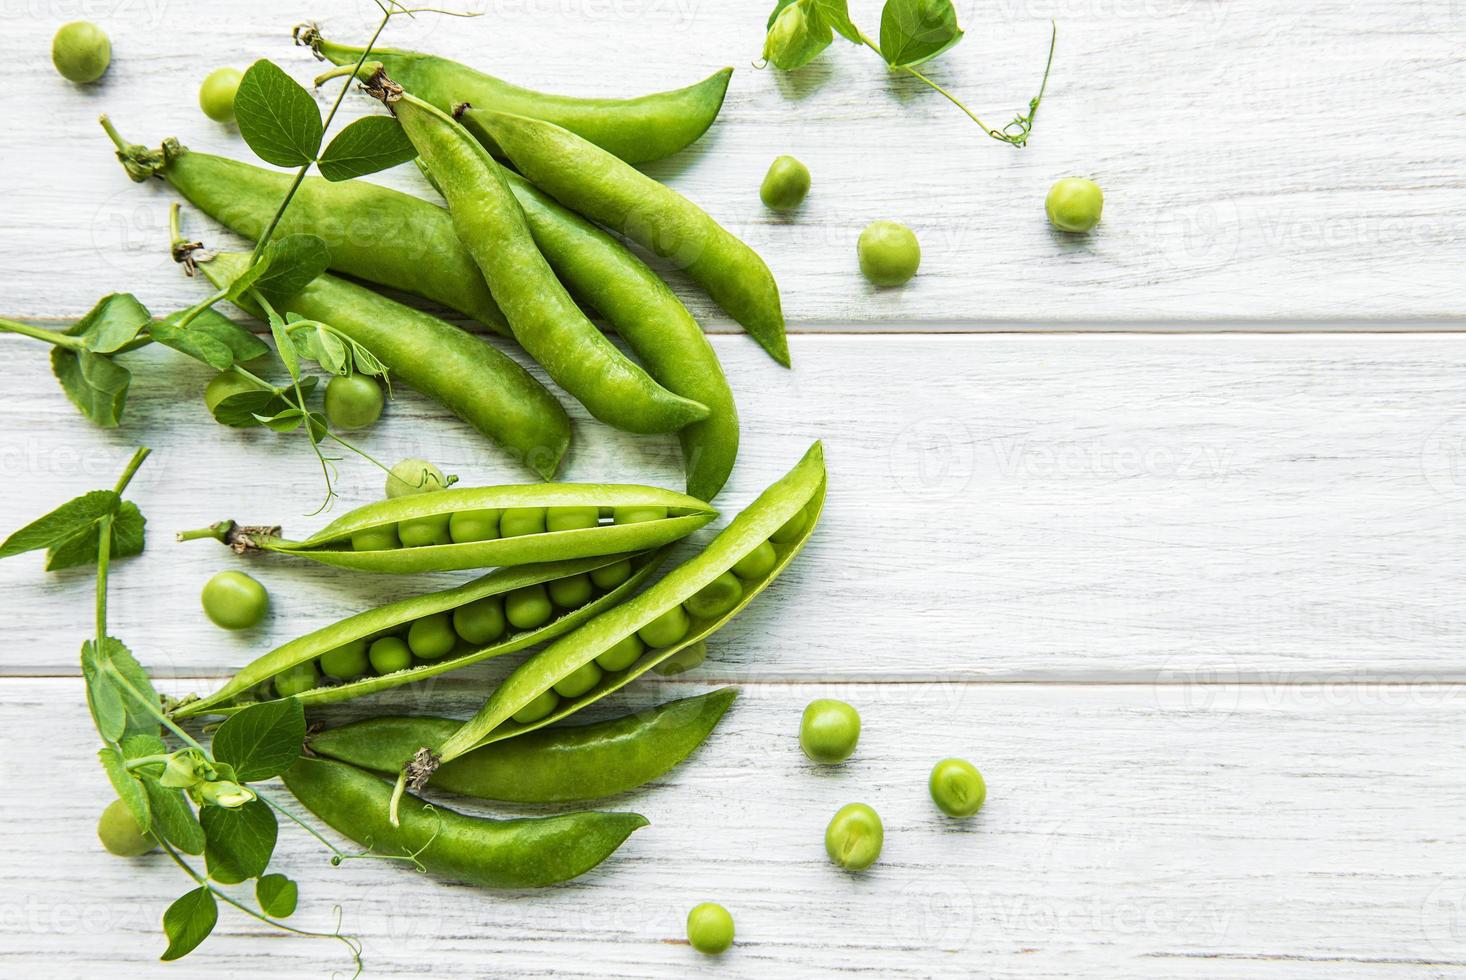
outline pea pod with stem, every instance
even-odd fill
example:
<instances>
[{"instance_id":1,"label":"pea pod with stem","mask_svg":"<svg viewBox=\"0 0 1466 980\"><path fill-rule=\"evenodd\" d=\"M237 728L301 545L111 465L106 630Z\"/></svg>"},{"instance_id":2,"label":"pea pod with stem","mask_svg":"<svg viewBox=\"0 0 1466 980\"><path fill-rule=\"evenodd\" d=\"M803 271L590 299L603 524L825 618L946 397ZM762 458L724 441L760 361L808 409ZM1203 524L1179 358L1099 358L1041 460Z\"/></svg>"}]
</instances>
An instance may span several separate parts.
<instances>
[{"instance_id":1,"label":"pea pod with stem","mask_svg":"<svg viewBox=\"0 0 1466 980\"><path fill-rule=\"evenodd\" d=\"M499 569L455 588L396 601L352 616L285 643L240 670L222 688L207 697L181 700L171 713L174 718L231 714L256 700L261 686L306 667L308 674L318 679L314 687L292 693L305 707L335 703L418 682L498 656L510 654L564 634L619 603L635 591L662 562L662 552L633 555L613 555ZM367 644L385 637L409 637L414 623L439 621L451 648L431 660L418 659L403 669L382 673L367 671L361 676L336 683L322 682L315 668L334 652L356 648L364 659ZM542 596L547 586L552 596L557 582L589 580L625 562L625 577L597 595L587 589L578 605L557 608ZM524 629L504 620L504 601L537 596L543 608ZM462 626L447 634L460 615L473 616L477 610L496 619L487 640Z\"/></svg>"},{"instance_id":2,"label":"pea pod with stem","mask_svg":"<svg viewBox=\"0 0 1466 980\"><path fill-rule=\"evenodd\" d=\"M367 57L382 63L388 74L414 94L446 113L455 103L467 102L553 121L632 164L667 157L697 140L714 121L722 105L732 70L724 67L702 81L685 88L626 99L580 98L541 93L513 85L445 58L415 52L373 47ZM327 40L315 25L298 25L292 34L298 44L309 46L316 55L341 67L316 78L316 85L344 74L352 74L366 49ZM496 149L491 136L477 127L472 131L491 152Z\"/></svg>"},{"instance_id":3,"label":"pea pod with stem","mask_svg":"<svg viewBox=\"0 0 1466 980\"><path fill-rule=\"evenodd\" d=\"M230 520L179 535L179 541L213 537L240 553L266 551L300 557L343 568L400 574L482 568L602 556L651 550L676 541L711 521L718 513L703 501L674 491L638 485L548 484L446 489L378 501L352 510L309 537L298 541L281 538L278 526L241 526ZM452 539L454 521L490 511L496 516L512 509L529 517L528 532L502 536L494 529L489 537ZM431 543L403 547L400 533L405 524L429 531ZM559 514L584 515L584 520L549 526Z\"/></svg>"},{"instance_id":4,"label":"pea pod with stem","mask_svg":"<svg viewBox=\"0 0 1466 980\"><path fill-rule=\"evenodd\" d=\"M470 106L458 107L458 115L491 134L519 173L565 206L621 234L684 270L779 363L789 367L789 355L779 291L771 271L757 253L688 199L570 131L546 121Z\"/></svg>"},{"instance_id":5,"label":"pea pod with stem","mask_svg":"<svg viewBox=\"0 0 1466 980\"><path fill-rule=\"evenodd\" d=\"M681 762L709 736L738 693L732 688L723 688L702 695L668 702L657 708L587 725L548 727L501 744L472 751L438 768L426 785L460 795L513 803L558 803L592 800L630 791L664 774ZM320 755L383 774L395 774L407 764L420 746L444 742L462 723L454 719L412 716L394 716L368 719L317 733L308 738L309 749Z\"/></svg>"}]
</instances>

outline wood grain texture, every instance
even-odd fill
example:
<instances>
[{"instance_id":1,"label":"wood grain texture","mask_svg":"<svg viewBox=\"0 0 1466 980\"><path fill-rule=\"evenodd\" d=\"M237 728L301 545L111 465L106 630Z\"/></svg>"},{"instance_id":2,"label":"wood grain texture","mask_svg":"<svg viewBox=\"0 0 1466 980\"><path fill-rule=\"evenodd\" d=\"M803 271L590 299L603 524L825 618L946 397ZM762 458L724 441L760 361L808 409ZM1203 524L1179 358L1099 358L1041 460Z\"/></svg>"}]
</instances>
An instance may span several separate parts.
<instances>
[{"instance_id":1,"label":"wood grain texture","mask_svg":"<svg viewBox=\"0 0 1466 980\"><path fill-rule=\"evenodd\" d=\"M1052 17L1061 29L1054 73L1031 147L1020 153L987 139L955 108L913 80L889 75L873 52L840 43L795 75L755 69L769 0L576 0L564 3L470 1L460 7L486 15L469 21L426 16L391 27L389 44L428 48L544 91L626 96L687 84L728 63L736 68L723 115L693 149L651 168L760 250L778 277L793 328L1016 327L1282 323L1322 328L1422 320L1455 327L1463 302L1466 131L1452 123L1465 77L1466 14L1458 3L1314 0L1282 9L1263 0L958 4L968 38L932 66L932 73L995 126L1006 122L1035 93ZM108 111L128 138L154 144L170 134L199 149L249 156L235 132L205 119L196 106L197 85L210 68L269 56L304 81L320 66L287 38L292 24L315 15L332 35L359 41L369 32L368 4L185 4L174 0L89 11L113 35L114 63L102 85L78 88L57 77L46 58L54 26L79 11L59 2L53 16L7 16L0 55L7 66L8 231L0 240L0 266L8 270L0 314L46 318L76 316L105 292L129 288L160 309L182 307L194 293L166 260L166 189L135 187L122 175L94 118ZM859 277L853 249L858 230L877 217L908 222L924 242L924 268L905 290L873 290ZM1054 233L1043 218L1043 195L1055 178L1092 175L1107 191L1105 224L1088 239ZM814 192L794 219L772 216L757 200L757 183L780 152L802 157L814 174ZM683 279L673 280L700 318L721 330L729 322ZM874 36L880 20L878 0L855 0L855 18ZM409 167L381 180L422 194L426 187ZM342 120L374 108L356 95ZM209 241L231 241L194 218Z\"/></svg>"}]
</instances>

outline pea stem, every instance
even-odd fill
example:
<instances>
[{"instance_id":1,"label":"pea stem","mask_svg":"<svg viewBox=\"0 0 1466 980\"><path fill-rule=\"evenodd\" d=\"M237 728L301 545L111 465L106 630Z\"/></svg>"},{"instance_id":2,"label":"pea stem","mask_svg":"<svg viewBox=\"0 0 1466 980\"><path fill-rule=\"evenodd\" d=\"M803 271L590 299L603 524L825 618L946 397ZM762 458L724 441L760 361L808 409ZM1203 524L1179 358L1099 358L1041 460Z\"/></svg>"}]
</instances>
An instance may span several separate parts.
<instances>
[{"instance_id":1,"label":"pea stem","mask_svg":"<svg viewBox=\"0 0 1466 980\"><path fill-rule=\"evenodd\" d=\"M221 542L225 542L229 531L235 522L229 520L225 520L204 528L181 532L177 533L176 540L180 542L210 538Z\"/></svg>"},{"instance_id":2,"label":"pea stem","mask_svg":"<svg viewBox=\"0 0 1466 980\"><path fill-rule=\"evenodd\" d=\"M56 346L76 351L86 350L86 344L81 338L68 335L63 332L34 326L0 317L0 331L18 334L49 343Z\"/></svg>"},{"instance_id":3,"label":"pea stem","mask_svg":"<svg viewBox=\"0 0 1466 980\"><path fill-rule=\"evenodd\" d=\"M337 857L344 859L349 856L326 839L315 829L265 794L259 792L258 798L262 799L266 804L296 824L318 840Z\"/></svg>"}]
</instances>

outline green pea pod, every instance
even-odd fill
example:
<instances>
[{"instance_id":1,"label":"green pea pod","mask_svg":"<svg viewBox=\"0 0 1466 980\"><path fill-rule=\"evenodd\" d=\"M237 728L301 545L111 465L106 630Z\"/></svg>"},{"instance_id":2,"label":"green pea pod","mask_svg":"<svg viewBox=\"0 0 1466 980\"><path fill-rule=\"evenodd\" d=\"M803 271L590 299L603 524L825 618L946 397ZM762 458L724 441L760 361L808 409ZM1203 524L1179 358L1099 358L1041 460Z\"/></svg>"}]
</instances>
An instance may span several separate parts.
<instances>
[{"instance_id":1,"label":"green pea pod","mask_svg":"<svg viewBox=\"0 0 1466 980\"><path fill-rule=\"evenodd\" d=\"M481 568L563 560L651 550L676 541L712 520L718 513L703 501L670 490L634 485L553 483L473 488L452 488L377 501L347 512L307 539L297 541L280 538L280 527L242 526L226 520L205 529L180 533L179 540L211 537L228 545L239 553L261 550L307 558L338 567L399 574ZM392 539L404 522L449 522L454 515L478 511L547 508L597 509L602 520L618 510L649 509L667 514L634 523L598 523L593 526L453 543L426 544L413 547L381 547L383 534ZM353 540L366 543L362 550L353 550Z\"/></svg>"},{"instance_id":2,"label":"green pea pod","mask_svg":"<svg viewBox=\"0 0 1466 980\"><path fill-rule=\"evenodd\" d=\"M302 757L280 778L305 807L338 832L381 856L409 858L431 873L485 887L498 888L542 887L575 878L601 863L636 830L650 823L636 813L584 812L546 817L499 820L469 816L412 797L403 805L400 826L389 823L385 814L392 786L377 776L340 762Z\"/></svg>"},{"instance_id":3,"label":"green pea pod","mask_svg":"<svg viewBox=\"0 0 1466 980\"><path fill-rule=\"evenodd\" d=\"M683 269L778 362L787 367L790 361L778 288L770 270L757 253L686 198L568 130L542 120L468 106L461 117L491 133L515 168L535 185L572 210L619 233Z\"/></svg>"},{"instance_id":4,"label":"green pea pod","mask_svg":"<svg viewBox=\"0 0 1466 980\"><path fill-rule=\"evenodd\" d=\"M383 101L396 116L446 200L460 239L474 257L516 338L559 384L601 421L632 433L673 432L708 415L708 407L667 391L615 347L583 314L539 251L498 164L456 121L408 93L379 72L368 85L368 91Z\"/></svg>"},{"instance_id":5,"label":"green pea pod","mask_svg":"<svg viewBox=\"0 0 1466 980\"><path fill-rule=\"evenodd\" d=\"M274 233L275 237L308 232L327 242L332 270L375 284L424 297L474 319L505 336L513 336L473 259L458 241L449 212L438 205L386 187L360 180L333 182L310 175L303 180ZM170 137L158 151L124 141L104 115L103 123L117 148L117 156L134 182L161 176L197 208L245 238L257 239L269 224L294 181L293 175L209 154L190 151Z\"/></svg>"},{"instance_id":6,"label":"green pea pod","mask_svg":"<svg viewBox=\"0 0 1466 980\"><path fill-rule=\"evenodd\" d=\"M516 86L453 61L428 54L373 47L369 58L382 64L389 75L419 97L446 113L456 103L466 102L553 121L632 164L670 156L698 139L713 122L721 108L733 69L724 67L699 83L684 88L628 99L578 98L541 93ZM350 71L363 54L363 47L333 43L321 37L319 30L312 25L295 29L296 42L310 46L316 55ZM474 133L491 152L496 149L489 135L476 129ZM317 84L343 72L329 72L316 80Z\"/></svg>"},{"instance_id":7,"label":"green pea pod","mask_svg":"<svg viewBox=\"0 0 1466 980\"><path fill-rule=\"evenodd\" d=\"M611 693L721 628L775 579L803 547L817 523L824 499L826 478L821 444L816 443L796 466L749 505L701 553L631 599L564 636L529 658L501 683L477 714L438 746L425 746L399 779L399 783L420 787L436 768L482 746L546 726ZM514 721L513 717L576 671L674 611L767 543L773 550L772 562L744 585L735 604L711 618L691 616L682 635L669 644L648 649L625 670L606 672L592 688L576 696L562 698L552 710L531 722ZM785 537L782 529L803 516L796 535Z\"/></svg>"},{"instance_id":8,"label":"green pea pod","mask_svg":"<svg viewBox=\"0 0 1466 980\"><path fill-rule=\"evenodd\" d=\"M369 349L388 369L391 377L439 402L507 450L544 479L552 479L570 442L570 420L557 400L518 363L490 345L441 320L345 280L322 273L283 308L308 319L322 321ZM211 282L221 289L231 283L251 265L248 253L201 253L194 258ZM250 299L242 297L236 303L257 318L264 315Z\"/></svg>"},{"instance_id":9,"label":"green pea pod","mask_svg":"<svg viewBox=\"0 0 1466 980\"><path fill-rule=\"evenodd\" d=\"M281 645L241 669L222 688L207 697L181 702L172 713L175 718L231 714L256 700L255 692L284 673L350 645L403 634L415 622L520 590L585 575L629 558L633 567L629 576L618 585L534 628L511 630L485 646L455 635L453 648L437 660L415 662L408 668L335 683L322 683L293 695L307 707L339 702L414 683L491 658L523 650L568 632L629 597L665 559L664 551L632 556L616 555L499 569L456 588L400 600L344 619Z\"/></svg>"}]
</instances>

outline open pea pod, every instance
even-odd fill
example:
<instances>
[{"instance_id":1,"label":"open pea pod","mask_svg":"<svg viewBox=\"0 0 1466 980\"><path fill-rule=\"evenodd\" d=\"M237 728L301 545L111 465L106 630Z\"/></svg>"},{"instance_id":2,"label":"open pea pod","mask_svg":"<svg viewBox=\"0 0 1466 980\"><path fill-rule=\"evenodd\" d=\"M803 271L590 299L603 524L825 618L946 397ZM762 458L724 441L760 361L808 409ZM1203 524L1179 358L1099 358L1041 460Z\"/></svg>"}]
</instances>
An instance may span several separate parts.
<instances>
[{"instance_id":1,"label":"open pea pod","mask_svg":"<svg viewBox=\"0 0 1466 980\"><path fill-rule=\"evenodd\" d=\"M681 538L711 521L718 513L703 501L682 493L648 486L603 484L538 484L472 488L453 488L383 500L354 509L302 541L282 539L279 526L244 526L228 521L178 536L183 540L211 536L239 552L266 551L302 557L343 568L399 574L494 567L628 553L658 548ZM515 522L515 533L508 530L511 517Z\"/></svg>"},{"instance_id":2,"label":"open pea pod","mask_svg":"<svg viewBox=\"0 0 1466 980\"><path fill-rule=\"evenodd\" d=\"M283 644L240 670L226 685L207 697L181 703L171 712L175 719L210 714L230 714L257 700L290 695L308 706L338 702L419 681L498 656L515 652L562 635L615 606L636 590L665 559L664 551L579 559L499 569L455 588L404 599L355 615ZM377 671L379 659L385 667L387 653L401 658L401 669ZM419 640L414 630L427 634ZM420 653L436 654L427 660Z\"/></svg>"},{"instance_id":3,"label":"open pea pod","mask_svg":"<svg viewBox=\"0 0 1466 980\"><path fill-rule=\"evenodd\" d=\"M524 662L500 684L477 714L438 746L424 746L404 770L398 784L420 788L439 766L482 746L546 726L615 691L720 629L777 577L802 548L815 528L824 502L826 477L821 444L817 442L788 474L768 488L700 553L636 596L565 635ZM624 652L632 639L644 649L617 670L612 656ZM707 598L723 582L737 592L720 592L709 616Z\"/></svg>"}]
</instances>

